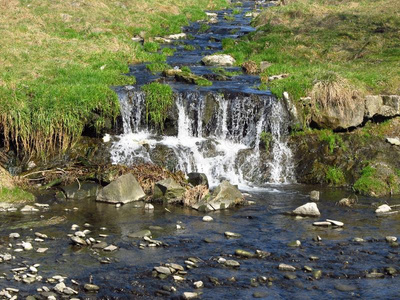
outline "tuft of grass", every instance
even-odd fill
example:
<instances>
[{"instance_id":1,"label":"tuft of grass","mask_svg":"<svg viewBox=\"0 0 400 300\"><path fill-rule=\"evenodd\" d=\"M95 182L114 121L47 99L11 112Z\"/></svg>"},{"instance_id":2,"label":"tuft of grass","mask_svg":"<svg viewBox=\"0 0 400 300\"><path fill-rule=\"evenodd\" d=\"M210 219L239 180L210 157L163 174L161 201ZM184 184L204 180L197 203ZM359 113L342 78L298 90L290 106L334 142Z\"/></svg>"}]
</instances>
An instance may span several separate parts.
<instances>
[{"instance_id":1,"label":"tuft of grass","mask_svg":"<svg viewBox=\"0 0 400 300\"><path fill-rule=\"evenodd\" d=\"M346 150L345 144L344 144L343 140L340 135L330 130L318 130L320 131L315 131L319 136L319 141L328 143L330 153L333 153L335 148L340 147L345 150Z\"/></svg>"},{"instance_id":2,"label":"tuft of grass","mask_svg":"<svg viewBox=\"0 0 400 300\"><path fill-rule=\"evenodd\" d=\"M369 195L373 194L378 195L386 194L386 184L381 180L375 176L376 174L376 169L371 166L368 165L362 169L360 178L355 182L354 186L354 190L362 194Z\"/></svg>"},{"instance_id":3,"label":"tuft of grass","mask_svg":"<svg viewBox=\"0 0 400 300\"><path fill-rule=\"evenodd\" d=\"M194 45L190 45L188 44L184 46L184 50L188 51L192 51L196 50L196 47Z\"/></svg>"},{"instance_id":4,"label":"tuft of grass","mask_svg":"<svg viewBox=\"0 0 400 300\"><path fill-rule=\"evenodd\" d=\"M147 65L146 66L147 69L154 74L155 73L164 71L168 69L171 69L171 66L165 63L160 63L154 62L156 63L151 63Z\"/></svg>"},{"instance_id":5,"label":"tuft of grass","mask_svg":"<svg viewBox=\"0 0 400 300\"><path fill-rule=\"evenodd\" d=\"M168 85L155 82L142 86L142 90L145 92L146 112L146 119L147 123L152 122L155 126L163 131L165 121L167 117L167 113L169 108L173 105L173 93L172 88Z\"/></svg>"},{"instance_id":6,"label":"tuft of grass","mask_svg":"<svg viewBox=\"0 0 400 300\"><path fill-rule=\"evenodd\" d=\"M336 186L344 185L346 182L345 177L343 172L340 168L334 167L328 167L328 169L326 175L326 179L327 183L331 185Z\"/></svg>"},{"instance_id":7,"label":"tuft of grass","mask_svg":"<svg viewBox=\"0 0 400 300\"><path fill-rule=\"evenodd\" d=\"M160 49L160 45L156 42L145 42L143 45L144 50L148 52L156 52Z\"/></svg>"},{"instance_id":8,"label":"tuft of grass","mask_svg":"<svg viewBox=\"0 0 400 300\"><path fill-rule=\"evenodd\" d=\"M200 78L200 79L195 80L195 84L199 86L212 86L213 84L213 82L204 78Z\"/></svg>"},{"instance_id":9,"label":"tuft of grass","mask_svg":"<svg viewBox=\"0 0 400 300\"><path fill-rule=\"evenodd\" d=\"M0 202L3 202L16 204L21 203L34 202L36 197L32 194L21 189L22 188L16 187L12 188L0 187Z\"/></svg>"}]
</instances>

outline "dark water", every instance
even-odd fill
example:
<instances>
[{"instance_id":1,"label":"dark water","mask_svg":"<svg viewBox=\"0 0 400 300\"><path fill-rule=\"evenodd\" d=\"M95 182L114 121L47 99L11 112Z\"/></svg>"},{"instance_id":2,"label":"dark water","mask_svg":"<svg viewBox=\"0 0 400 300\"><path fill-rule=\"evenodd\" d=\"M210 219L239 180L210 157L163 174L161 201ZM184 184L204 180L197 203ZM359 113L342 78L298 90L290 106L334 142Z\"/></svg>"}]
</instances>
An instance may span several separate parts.
<instances>
[{"instance_id":1,"label":"dark water","mask_svg":"<svg viewBox=\"0 0 400 300\"><path fill-rule=\"evenodd\" d=\"M167 212L162 205L156 205L155 212L147 212L130 204L117 208L112 205L97 203L93 200L66 202L52 205L48 211L27 214L15 213L3 213L0 229L0 253L12 252L7 246L10 242L14 245L19 241L34 237L34 232L42 232L55 239L39 243L33 242L34 248L43 247L50 248L45 254L28 251L13 254L17 258L10 262L0 264L0 274L5 273L8 278L12 278L11 268L39 263L39 274L46 279L55 275L67 276L66 285L79 291L79 297L119 299L144 299L157 298L155 293L165 285L176 286L177 292L163 298L168 298L181 295L184 291L193 291L193 281L203 280L205 287L201 290L203 299L249 299L257 291L266 292L266 299L290 299L347 298L396 299L400 294L400 282L397 276L386 275L381 279L366 279L365 275L375 269L383 274L386 267L400 268L399 249L391 247L385 240L385 236L398 234L400 227L400 216L376 218L370 199L359 199L359 203L353 208L345 208L334 205L347 193L335 190L324 190L318 205L322 215L321 220L328 218L343 221L345 225L343 229L317 228L311 225L316 219L309 218L298 220L283 213L307 202L311 187L294 185L278 187L252 193L256 205L211 213L215 221L207 223L202 221L203 214L193 210L174 206L168 207L171 212ZM89 236L120 247L117 251L110 253L71 246L68 236L72 224L79 224L82 230L85 223L91 223ZM161 263L174 262L182 265L190 256L202 259L198 268L189 270L185 282L177 283L170 277L163 280L152 277L152 269ZM159 225L163 230L152 230L153 237L169 245L165 247L139 249L139 240L129 238L127 234L147 228ZM17 287L22 295L37 294L36 289L44 285L51 287L55 285L43 283L24 284L0 278L0 287ZM269 251L272 255L266 258L245 259L233 256L236 249ZM74 286L69 279L73 279L82 284L88 283L91 274L94 282L102 288L97 295L85 294L82 287ZM281 262L296 266L296 279L290 280L285 278L286 273L276 269ZM231 256L242 265L237 269L227 268L216 261L220 256L230 260ZM322 279L312 280L312 274L301 270L306 265L323 271ZM57 225L48 226L39 224L55 216L65 216L67 220ZM271 287L262 282L255 288L250 281L261 276L270 277L273 281ZM228 240L224 235L225 230L242 234L242 238ZM352 286L355 290L350 292L341 292L334 287L339 284ZM8 240L10 232L20 232L21 238L15 241ZM288 243L299 239L303 245L297 248L289 247ZM208 276L217 277L220 285L214 287ZM365 238L365 243L351 242L354 237ZM101 264L99 260L110 257L111 264ZM320 243L312 240L318 235L323 239ZM182 222L183 229L176 229L177 222ZM318 256L319 260L311 261L309 256ZM110 235L105 238L98 238L100 233ZM211 239L213 243L205 243L204 238Z\"/></svg>"}]
</instances>

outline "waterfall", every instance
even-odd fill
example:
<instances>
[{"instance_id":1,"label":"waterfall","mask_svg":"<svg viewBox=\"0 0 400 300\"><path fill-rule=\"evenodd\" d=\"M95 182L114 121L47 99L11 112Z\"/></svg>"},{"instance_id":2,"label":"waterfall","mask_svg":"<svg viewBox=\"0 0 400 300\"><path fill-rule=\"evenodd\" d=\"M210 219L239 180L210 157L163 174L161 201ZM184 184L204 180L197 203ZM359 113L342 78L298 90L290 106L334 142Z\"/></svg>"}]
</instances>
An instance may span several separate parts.
<instances>
[{"instance_id":1,"label":"waterfall","mask_svg":"<svg viewBox=\"0 0 400 300\"><path fill-rule=\"evenodd\" d=\"M151 162L172 165L174 170L181 170L186 173L195 172L205 173L209 179L211 186L215 186L223 179L227 179L233 184L238 184L241 188L268 183L285 183L293 181L293 173L291 163L291 153L285 142L285 136L287 132L287 116L281 103L271 96L237 95L233 97L214 93L204 94L197 92L175 93L174 106L171 110L177 118L175 125L177 134L169 136L160 136L147 124L143 114L145 103L143 91L131 90L120 96L121 110L124 134L113 137L111 153L113 163L130 165L142 162ZM265 162L265 158L268 154L259 149L261 132L270 130L272 134L272 145L271 150L272 158L269 162ZM271 176L265 180L264 170L269 168Z\"/></svg>"}]
</instances>

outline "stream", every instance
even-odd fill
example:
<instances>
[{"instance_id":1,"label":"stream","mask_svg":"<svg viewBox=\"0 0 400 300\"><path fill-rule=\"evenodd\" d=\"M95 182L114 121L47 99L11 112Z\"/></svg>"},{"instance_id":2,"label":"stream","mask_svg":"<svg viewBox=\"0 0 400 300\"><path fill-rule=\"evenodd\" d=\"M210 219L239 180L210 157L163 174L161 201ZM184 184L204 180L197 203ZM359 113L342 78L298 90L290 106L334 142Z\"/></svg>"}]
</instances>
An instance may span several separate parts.
<instances>
[{"instance_id":1,"label":"stream","mask_svg":"<svg viewBox=\"0 0 400 300\"><path fill-rule=\"evenodd\" d=\"M166 146L171 169L206 173L212 187L226 178L246 192L246 198L256 204L237 208L210 212L213 222L203 222L204 213L179 206L155 204L155 210L146 210L143 202L136 202L118 207L88 199L78 201L70 200L57 200L45 193L36 200L40 204L35 212L0 212L0 292L0 298L30 299L180 299L185 292L197 293L200 299L347 299L351 298L398 299L400 294L400 282L396 273L400 270L399 248L396 242L386 242L386 236L397 236L400 230L400 214L378 219L374 212L373 202L399 204L399 198L375 199L360 197L353 207L343 207L335 204L341 199L349 196L349 191L296 184L292 169L291 153L285 142L285 135L288 131L288 117L282 104L267 91L258 91L259 77L242 74L223 81L214 81L212 86L200 87L176 81L168 82L175 90L175 123L170 125L170 133L159 137L145 124L143 114L143 95L138 87L160 77L147 71L146 64L131 66L130 74L137 76L138 86L120 87L116 89L120 97L123 128L121 135L111 136L113 164L132 164L138 162L155 162L158 158L154 151ZM224 17L232 14L232 9L217 12L217 21L205 32L199 32L200 23L194 23L183 29L195 38L167 46L178 49L167 61L172 66L189 66L196 75L211 74L213 69L199 64L202 57L221 50L221 40L228 37L235 38L255 30L250 25L251 18L245 16L254 9L255 1L245 1L232 20ZM321 191L321 199L317 204L322 216L318 218L301 218L284 214L308 202L311 190ZM70 237L78 230L85 231L85 238L91 238L94 243L117 247L112 252L91 246L73 246ZM183 269L175 279L172 275L160 277L154 268L168 263L181 265ZM271 132L273 141L270 156L264 159L258 135L263 131ZM313 222L327 218L344 222L344 227L315 227ZM216 104L207 124L204 120L204 106L208 102ZM234 255L237 249L260 254L251 258ZM69 292L58 293L53 289L63 281ZM89 291L83 286L91 282L100 288L97 292ZM278 268L281 263L294 267L295 271L283 271ZM184 51L184 44L196 45L196 50ZM235 238L226 237L226 231L240 234ZM225 260L235 260L235 267L220 262ZM151 231L151 238L143 239L144 230ZM25 249L23 242L32 243L32 249ZM203 287L195 288L194 282L203 282ZM302 245L291 245L298 240ZM238 67L228 71L241 71Z\"/></svg>"}]
</instances>

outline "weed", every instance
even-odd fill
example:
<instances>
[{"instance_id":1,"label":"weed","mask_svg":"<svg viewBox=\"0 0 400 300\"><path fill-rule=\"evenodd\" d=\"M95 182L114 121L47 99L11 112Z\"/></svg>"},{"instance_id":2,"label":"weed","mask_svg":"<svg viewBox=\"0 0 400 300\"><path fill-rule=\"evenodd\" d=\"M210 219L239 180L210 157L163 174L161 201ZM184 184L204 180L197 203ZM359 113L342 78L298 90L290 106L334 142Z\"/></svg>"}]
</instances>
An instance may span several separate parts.
<instances>
[{"instance_id":1,"label":"weed","mask_svg":"<svg viewBox=\"0 0 400 300\"><path fill-rule=\"evenodd\" d=\"M196 47L194 45L190 45L188 44L184 46L184 50L188 51L192 51L196 50Z\"/></svg>"},{"instance_id":2,"label":"weed","mask_svg":"<svg viewBox=\"0 0 400 300\"><path fill-rule=\"evenodd\" d=\"M171 66L165 63L149 63L151 64L147 64L146 67L149 71L153 73L153 74L157 72L161 72L168 69L171 69Z\"/></svg>"},{"instance_id":3,"label":"weed","mask_svg":"<svg viewBox=\"0 0 400 300\"><path fill-rule=\"evenodd\" d=\"M204 78L199 79L195 80L195 84L201 86L212 86L213 82L208 80Z\"/></svg>"},{"instance_id":4,"label":"weed","mask_svg":"<svg viewBox=\"0 0 400 300\"><path fill-rule=\"evenodd\" d=\"M340 168L334 167L328 167L328 169L326 175L326 180L328 184L332 185L337 186L345 184L345 177L343 172Z\"/></svg>"},{"instance_id":5,"label":"weed","mask_svg":"<svg viewBox=\"0 0 400 300\"><path fill-rule=\"evenodd\" d=\"M338 147L342 147L345 151L346 149L345 145L340 135L336 133L334 133L330 130L319 130L321 131L316 131L319 135L319 140L322 141L327 142L329 147L330 153L333 153L335 148Z\"/></svg>"},{"instance_id":6,"label":"weed","mask_svg":"<svg viewBox=\"0 0 400 300\"><path fill-rule=\"evenodd\" d=\"M269 152L272 141L272 134L269 132L267 132L263 131L260 136L260 142L264 145L266 152Z\"/></svg>"},{"instance_id":7,"label":"weed","mask_svg":"<svg viewBox=\"0 0 400 300\"><path fill-rule=\"evenodd\" d=\"M35 199L34 195L21 189L22 188L16 187L12 188L0 187L0 202L14 203L18 203L33 202Z\"/></svg>"}]
</instances>

